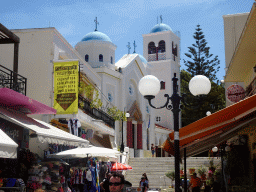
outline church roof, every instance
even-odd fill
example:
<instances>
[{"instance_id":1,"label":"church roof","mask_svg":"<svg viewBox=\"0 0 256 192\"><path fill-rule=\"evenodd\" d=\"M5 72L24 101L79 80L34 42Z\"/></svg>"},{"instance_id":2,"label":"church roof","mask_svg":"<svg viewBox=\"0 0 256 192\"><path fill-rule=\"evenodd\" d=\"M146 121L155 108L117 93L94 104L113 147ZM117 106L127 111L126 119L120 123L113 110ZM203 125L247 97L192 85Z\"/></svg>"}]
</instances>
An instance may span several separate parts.
<instances>
[{"instance_id":1,"label":"church roof","mask_svg":"<svg viewBox=\"0 0 256 192\"><path fill-rule=\"evenodd\" d=\"M142 55L138 54L140 58L143 63L147 64L147 61ZM134 54L136 54L135 52Z\"/></svg>"},{"instance_id":2,"label":"church roof","mask_svg":"<svg viewBox=\"0 0 256 192\"><path fill-rule=\"evenodd\" d=\"M155 33L165 31L172 31L172 29L170 28L171 27L163 23L161 23L156 25L151 29L150 33Z\"/></svg>"},{"instance_id":3,"label":"church roof","mask_svg":"<svg viewBox=\"0 0 256 192\"><path fill-rule=\"evenodd\" d=\"M139 56L141 60L145 67L147 67L147 61L142 55L135 53L131 54L127 54L122 57L115 65L118 67L120 67L125 68L135 57L136 59L137 54Z\"/></svg>"},{"instance_id":4,"label":"church roof","mask_svg":"<svg viewBox=\"0 0 256 192\"><path fill-rule=\"evenodd\" d=\"M92 31L94 32L91 32L85 35L81 41L87 41L94 40L105 41L112 42L109 37L105 34L101 32L97 31Z\"/></svg>"}]
</instances>

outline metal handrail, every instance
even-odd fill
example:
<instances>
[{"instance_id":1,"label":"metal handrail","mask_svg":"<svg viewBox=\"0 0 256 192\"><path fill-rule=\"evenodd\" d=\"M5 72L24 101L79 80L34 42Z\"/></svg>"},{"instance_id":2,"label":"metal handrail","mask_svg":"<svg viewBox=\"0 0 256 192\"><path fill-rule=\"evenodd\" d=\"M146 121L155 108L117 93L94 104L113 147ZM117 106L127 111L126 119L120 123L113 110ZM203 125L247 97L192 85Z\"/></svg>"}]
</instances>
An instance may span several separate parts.
<instances>
[{"instance_id":1,"label":"metal handrail","mask_svg":"<svg viewBox=\"0 0 256 192\"><path fill-rule=\"evenodd\" d=\"M79 95L79 100L81 100L82 101L84 105L82 110L87 114L96 119L102 120L104 122L109 126L114 129L115 129L115 120L109 115L105 112L99 109L93 108L89 105L92 103L85 98Z\"/></svg>"},{"instance_id":2,"label":"metal handrail","mask_svg":"<svg viewBox=\"0 0 256 192\"><path fill-rule=\"evenodd\" d=\"M1 65L0 66L0 87L4 87L9 88L13 90L21 93L25 95L26 95L27 82L27 78L26 78L21 75L20 75Z\"/></svg>"}]
</instances>

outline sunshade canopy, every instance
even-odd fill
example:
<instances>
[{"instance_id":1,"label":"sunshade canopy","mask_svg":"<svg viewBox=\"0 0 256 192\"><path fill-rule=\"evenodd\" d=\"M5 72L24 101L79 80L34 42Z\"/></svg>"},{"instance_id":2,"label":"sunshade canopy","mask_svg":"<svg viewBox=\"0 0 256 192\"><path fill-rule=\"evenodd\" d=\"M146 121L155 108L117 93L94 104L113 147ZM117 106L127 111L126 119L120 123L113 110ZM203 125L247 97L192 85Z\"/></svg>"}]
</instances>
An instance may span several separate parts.
<instances>
[{"instance_id":1,"label":"sunshade canopy","mask_svg":"<svg viewBox=\"0 0 256 192\"><path fill-rule=\"evenodd\" d=\"M0 129L0 158L17 158L17 150L18 144L17 144L4 132Z\"/></svg>"},{"instance_id":2,"label":"sunshade canopy","mask_svg":"<svg viewBox=\"0 0 256 192\"><path fill-rule=\"evenodd\" d=\"M51 157L58 158L68 159L69 158L77 158L94 157L111 157L115 156L120 155L120 152L116 150L107 148L91 146L91 144L89 147L85 148L77 148L64 151L54 154L50 155Z\"/></svg>"},{"instance_id":3,"label":"sunshade canopy","mask_svg":"<svg viewBox=\"0 0 256 192\"><path fill-rule=\"evenodd\" d=\"M6 119L6 120L16 124L24 128L28 129L32 131L36 134L39 141L44 142L62 144L78 146L85 147L89 146L89 141L71 134L61 130L49 124L39 120L28 117L24 114L20 112L13 110L1 107L0 108L0 118Z\"/></svg>"}]
</instances>

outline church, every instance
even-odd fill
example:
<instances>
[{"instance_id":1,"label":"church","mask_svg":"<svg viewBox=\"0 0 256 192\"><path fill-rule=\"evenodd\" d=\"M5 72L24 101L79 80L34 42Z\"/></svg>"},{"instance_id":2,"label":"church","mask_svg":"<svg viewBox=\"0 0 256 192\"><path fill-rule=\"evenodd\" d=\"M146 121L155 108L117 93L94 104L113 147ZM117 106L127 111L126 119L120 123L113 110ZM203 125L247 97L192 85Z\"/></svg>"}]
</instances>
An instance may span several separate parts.
<instances>
[{"instance_id":1,"label":"church","mask_svg":"<svg viewBox=\"0 0 256 192\"><path fill-rule=\"evenodd\" d=\"M162 23L162 17L161 22L150 29L148 34L143 34L143 56L135 52L136 44L134 40L133 44L134 50L132 54L130 43L127 46L129 52L122 57L119 61L116 61L115 54L117 47L106 34L97 29L97 17L95 30L86 34L73 48L58 31L54 28L15 29L11 31L21 38L19 57L19 74L28 78L27 95L53 108L54 81L53 74L53 63L56 61L63 61L78 60L80 68L80 81L86 85L90 85L94 88L92 100L97 94L103 105L92 110L85 107L90 104L84 93L79 96L79 108L77 114L39 115L35 117L48 123L54 123L60 126L73 118L77 119L81 125L81 132L91 136L86 138L93 145L119 149L122 144L129 149L130 157L151 157L150 148L152 142L157 148L156 156L166 156L167 154L161 149L161 145L167 139L168 135L173 128L173 120L172 111L164 109L156 110L150 107L138 90L138 85L139 81L143 76L151 74L157 77L161 83L161 89L153 104L160 107L165 102L164 94L172 95L172 77L175 72L180 79L180 39L167 24ZM12 59L13 48L9 45L0 48L0 52L1 64L6 67L11 68L8 61ZM107 114L107 108L113 108L127 114L125 121L118 119L111 119ZM47 146L40 145L42 148Z\"/></svg>"}]
</instances>

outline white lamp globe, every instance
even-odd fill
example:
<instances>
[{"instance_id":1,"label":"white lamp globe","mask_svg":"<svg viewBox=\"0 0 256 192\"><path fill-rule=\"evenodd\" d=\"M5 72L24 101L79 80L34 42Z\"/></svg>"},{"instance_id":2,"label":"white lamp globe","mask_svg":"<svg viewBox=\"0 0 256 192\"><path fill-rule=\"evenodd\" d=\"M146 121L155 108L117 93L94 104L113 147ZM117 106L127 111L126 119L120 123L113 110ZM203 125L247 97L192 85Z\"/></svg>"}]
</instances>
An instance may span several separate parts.
<instances>
[{"instance_id":1,"label":"white lamp globe","mask_svg":"<svg viewBox=\"0 0 256 192\"><path fill-rule=\"evenodd\" d=\"M211 113L212 112L208 111L206 113L207 116L211 115Z\"/></svg>"},{"instance_id":2,"label":"white lamp globe","mask_svg":"<svg viewBox=\"0 0 256 192\"><path fill-rule=\"evenodd\" d=\"M200 95L206 94L205 95L209 93L211 89L211 83L209 79L205 76L201 75L196 75L198 76L194 76L190 81L189 84L189 88L190 92L195 96Z\"/></svg>"},{"instance_id":3,"label":"white lamp globe","mask_svg":"<svg viewBox=\"0 0 256 192\"><path fill-rule=\"evenodd\" d=\"M150 95L153 96L157 95L160 90L160 82L157 77L156 77L152 75L147 75L140 79L139 83L138 88L141 94L144 96Z\"/></svg>"},{"instance_id":4,"label":"white lamp globe","mask_svg":"<svg viewBox=\"0 0 256 192\"><path fill-rule=\"evenodd\" d=\"M218 146L217 148L216 146L212 148L213 153L214 152L217 152L218 150Z\"/></svg>"}]
</instances>

